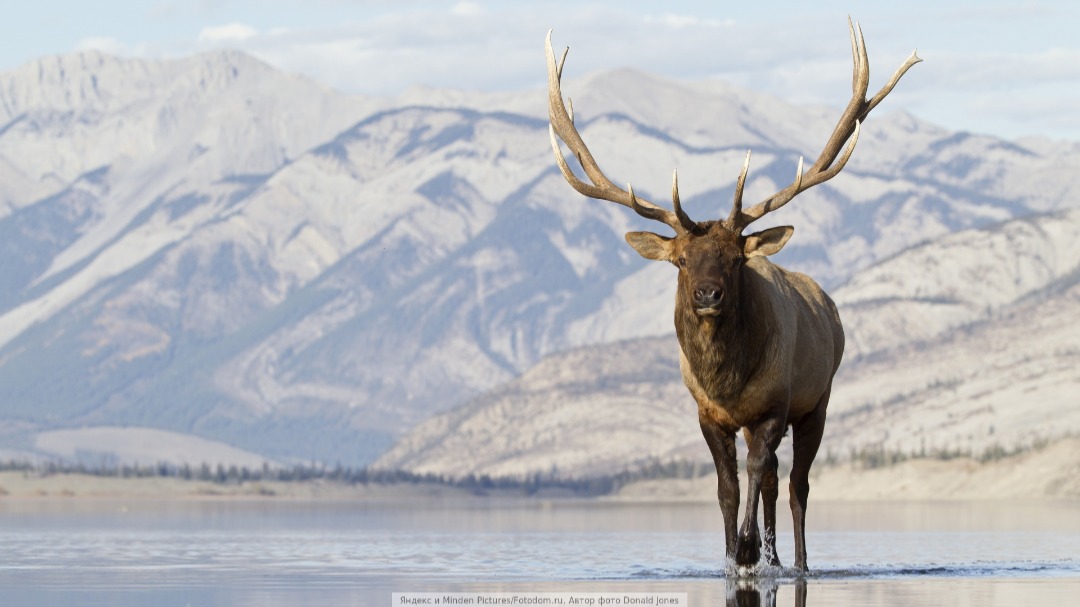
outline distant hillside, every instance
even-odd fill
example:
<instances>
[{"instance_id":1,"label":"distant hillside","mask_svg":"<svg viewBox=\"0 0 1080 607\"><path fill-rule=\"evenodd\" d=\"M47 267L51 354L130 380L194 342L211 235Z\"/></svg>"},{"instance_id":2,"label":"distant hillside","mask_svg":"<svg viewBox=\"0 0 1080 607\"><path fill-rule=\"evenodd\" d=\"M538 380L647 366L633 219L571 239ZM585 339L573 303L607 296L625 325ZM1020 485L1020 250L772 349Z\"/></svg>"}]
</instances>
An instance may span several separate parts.
<instances>
[{"instance_id":1,"label":"distant hillside","mask_svg":"<svg viewBox=\"0 0 1080 607\"><path fill-rule=\"evenodd\" d=\"M979 454L991 449L1016 449L1041 440L1080 432L1080 323L1080 210L1010 222L986 229L964 231L912 249L863 272L834 293L848 337L848 357L836 378L821 455L841 457L869 447L908 453L948 450ZM678 343L673 337L631 341L551 356L518 379L458 409L423 423L377 462L380 466L443 474L523 475L555 469L568 474L587 475L599 469L631 469L653 459L711 461L697 425L696 407L678 375Z\"/></svg>"},{"instance_id":2,"label":"distant hillside","mask_svg":"<svg viewBox=\"0 0 1080 607\"><path fill-rule=\"evenodd\" d=\"M1080 439L1071 436L1026 452L982 461L967 457L958 457L946 460L934 458L915 458L887 465L868 467L857 464L817 465L811 474L812 505L834 501L882 501L886 502L958 500L1000 500L1029 502L1033 500L1067 500L1068 505L1080 497ZM642 481L625 486L609 499L628 501L683 501L714 503L716 499L716 476L710 474L696 479Z\"/></svg>"},{"instance_id":3,"label":"distant hillside","mask_svg":"<svg viewBox=\"0 0 1080 607\"><path fill-rule=\"evenodd\" d=\"M642 260L623 243L623 233L648 223L615 205L582 199L564 184L550 156L543 90L494 95L418 90L398 99L354 99L232 51L164 61L130 60L89 52L39 60L0 75L0 416L0 450L30 457L43 455L37 440L51 432L100 428L149 429L182 434L278 461L371 462L410 429L506 383L558 352L671 334L673 272ZM778 260L835 288L874 264L956 231L1078 206L1080 152L1076 145L1038 141L1008 142L925 124L886 102L865 125L857 152L842 176L807 193L773 220L797 225L796 235ZM725 215L746 148L755 151L747 200L765 197L790 180L799 155L815 156L834 125L837 108L800 107L720 82L684 83L624 69L580 78L568 73L564 89L575 101L580 126L609 175L664 203L672 169L678 166L685 205L696 218ZM648 426L642 419L614 416L631 428ZM591 454L573 466L607 465ZM883 338L867 329L867 344Z\"/></svg>"}]
</instances>

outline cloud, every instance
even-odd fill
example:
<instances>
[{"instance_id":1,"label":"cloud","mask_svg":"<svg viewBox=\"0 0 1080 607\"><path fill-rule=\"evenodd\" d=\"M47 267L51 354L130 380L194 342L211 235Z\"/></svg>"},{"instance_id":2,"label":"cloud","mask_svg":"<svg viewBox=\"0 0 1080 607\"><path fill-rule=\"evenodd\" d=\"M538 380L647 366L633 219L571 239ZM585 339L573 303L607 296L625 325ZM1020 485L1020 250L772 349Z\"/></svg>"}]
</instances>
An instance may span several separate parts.
<instances>
[{"instance_id":1,"label":"cloud","mask_svg":"<svg viewBox=\"0 0 1080 607\"><path fill-rule=\"evenodd\" d=\"M947 53L935 58L943 68L937 71L936 85L950 84L978 90L993 91L1056 82L1071 82L1080 81L1080 48L1052 48L1034 52L1020 53Z\"/></svg>"},{"instance_id":2,"label":"cloud","mask_svg":"<svg viewBox=\"0 0 1080 607\"><path fill-rule=\"evenodd\" d=\"M212 15L225 7L229 0L156 0L146 12L151 18L169 20L191 15Z\"/></svg>"},{"instance_id":3,"label":"cloud","mask_svg":"<svg viewBox=\"0 0 1080 607\"><path fill-rule=\"evenodd\" d=\"M542 49L545 31L554 27L554 45L571 47L566 76L570 80L595 71L630 67L676 79L720 78L797 103L843 106L850 95L851 63L845 10L796 4L783 11L724 3L673 2L652 13L650 4L560 0L537 3L500 3L471 0L450 1L322 0L316 6L340 6L342 16L331 24L282 27L262 18L257 27L240 21L202 28L193 40L167 46L170 57L223 46L246 51L283 70L301 73L345 92L378 95L396 95L418 84L439 88L491 91L544 87L545 77ZM1036 131L1080 139L1080 125L1069 119L1066 104L1045 101L1048 94L1071 101L1080 96L1080 49L1071 26L1075 11L1035 1L1017 8L970 3L960 6L913 0L917 6L865 9L860 14L871 58L871 87L876 90L916 45L927 62L914 68L883 109L905 109L948 128L1013 135ZM136 51L112 38L86 38L80 45L123 54ZM1021 25L1038 35L1015 35ZM962 10L964 19L943 18ZM167 9L175 0L162 0Z\"/></svg>"},{"instance_id":4,"label":"cloud","mask_svg":"<svg viewBox=\"0 0 1080 607\"><path fill-rule=\"evenodd\" d=\"M232 23L226 25L205 27L198 33L197 40L200 43L207 43L216 44L242 42L255 37L259 34L258 30L248 25L240 23Z\"/></svg>"},{"instance_id":5,"label":"cloud","mask_svg":"<svg viewBox=\"0 0 1080 607\"><path fill-rule=\"evenodd\" d=\"M469 16L476 16L484 14L484 9L479 3L466 0L458 3L451 9L451 12L456 15Z\"/></svg>"},{"instance_id":6,"label":"cloud","mask_svg":"<svg viewBox=\"0 0 1080 607\"><path fill-rule=\"evenodd\" d=\"M698 16L667 13L656 17L648 16L645 18L646 22L653 22L671 28L701 27L720 28L734 26L736 22L732 19L704 19Z\"/></svg>"},{"instance_id":7,"label":"cloud","mask_svg":"<svg viewBox=\"0 0 1080 607\"><path fill-rule=\"evenodd\" d=\"M483 6L473 1L449 5L422 5L331 27L267 31L235 42L240 47L279 67L308 74L341 90L374 94L395 94L417 84L464 89L503 90L542 85L544 78L542 48L547 27L555 27L557 38L574 46L573 71L578 74L604 69L632 67L675 77L699 77L732 69L751 70L762 63L778 64L776 43L768 56L748 57L735 49L750 47L747 32L725 31L725 36L717 36L717 27L732 28L733 20L671 14L645 15L616 7L590 4L553 11L550 5L506 4ZM841 19L836 43L842 58L846 52L846 32Z\"/></svg>"}]
</instances>

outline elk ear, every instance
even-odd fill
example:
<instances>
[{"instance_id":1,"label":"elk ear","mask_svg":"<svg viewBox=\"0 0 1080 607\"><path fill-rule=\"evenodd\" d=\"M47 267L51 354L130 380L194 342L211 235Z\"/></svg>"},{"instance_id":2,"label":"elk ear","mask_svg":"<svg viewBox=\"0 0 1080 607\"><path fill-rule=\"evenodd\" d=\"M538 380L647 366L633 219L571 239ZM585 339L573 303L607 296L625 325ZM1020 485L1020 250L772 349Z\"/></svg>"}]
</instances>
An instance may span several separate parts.
<instances>
[{"instance_id":1,"label":"elk ear","mask_svg":"<svg viewBox=\"0 0 1080 607\"><path fill-rule=\"evenodd\" d=\"M626 242L639 253L643 257L651 260L664 261L670 261L673 259L674 239L665 237L649 232L630 232L625 235Z\"/></svg>"},{"instance_id":2,"label":"elk ear","mask_svg":"<svg viewBox=\"0 0 1080 607\"><path fill-rule=\"evenodd\" d=\"M747 236L744 245L744 256L748 258L756 256L768 256L776 253L781 250L793 233L794 229L792 226L780 226L771 228Z\"/></svg>"}]
</instances>

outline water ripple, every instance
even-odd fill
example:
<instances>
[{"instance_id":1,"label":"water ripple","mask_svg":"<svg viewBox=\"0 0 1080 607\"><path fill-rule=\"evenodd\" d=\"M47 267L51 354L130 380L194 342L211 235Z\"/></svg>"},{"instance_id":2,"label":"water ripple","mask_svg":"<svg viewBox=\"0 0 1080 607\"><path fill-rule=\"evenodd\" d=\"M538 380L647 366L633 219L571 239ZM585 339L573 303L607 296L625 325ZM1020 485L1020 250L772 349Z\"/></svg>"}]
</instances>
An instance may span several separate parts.
<instances>
[{"instance_id":1,"label":"water ripple","mask_svg":"<svg viewBox=\"0 0 1080 607\"><path fill-rule=\"evenodd\" d=\"M645 580L673 580L688 579L692 580L754 578L787 581L803 578L810 580L894 579L929 577L977 578L982 577L1007 578L1028 577L1032 578L1080 576L1080 560L1063 559L1043 562L999 562L991 561L967 563L933 564L893 564L870 566L838 567L823 567L803 574L793 568L760 566L747 576L741 576L721 570L694 567L673 569L657 568L639 568L624 576L617 575L588 578L595 580L617 580L622 579Z\"/></svg>"}]
</instances>

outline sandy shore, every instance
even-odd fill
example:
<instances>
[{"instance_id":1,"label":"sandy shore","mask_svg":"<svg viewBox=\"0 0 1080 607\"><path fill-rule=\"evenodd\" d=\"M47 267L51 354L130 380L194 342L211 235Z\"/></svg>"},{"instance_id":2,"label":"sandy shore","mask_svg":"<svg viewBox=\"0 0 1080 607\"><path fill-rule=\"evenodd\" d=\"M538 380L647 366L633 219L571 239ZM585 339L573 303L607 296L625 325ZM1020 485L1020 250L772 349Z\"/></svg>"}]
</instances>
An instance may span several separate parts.
<instances>
[{"instance_id":1,"label":"sandy shore","mask_svg":"<svg viewBox=\"0 0 1080 607\"><path fill-rule=\"evenodd\" d=\"M469 493L450 487L435 485L365 485L318 481L296 482L251 482L231 484L221 484L172 478L114 478L75 474L60 474L44 476L28 475L21 472L0 472L0 499L66 499L79 498L102 499L118 498L131 499L264 499L339 500L387 500L437 497L441 498L470 497Z\"/></svg>"},{"instance_id":2,"label":"sandy shore","mask_svg":"<svg viewBox=\"0 0 1080 607\"><path fill-rule=\"evenodd\" d=\"M812 499L825 501L882 500L976 500L1059 499L1080 500L1080 437L1061 440L1039 450L983 463L964 458L943 461L927 459L906 461L895 465L870 469L843 464L830 467L818 466L811 477ZM115 478L68 474L40 476L18 472L0 472L0 500L25 499L121 498L128 499L242 499L355 500L476 499L470 492L441 485L353 485L325 481L224 484L168 478ZM699 479L644 481L626 485L618 493L598 499L621 501L715 501L716 479L711 475ZM521 497L517 491L497 494Z\"/></svg>"},{"instance_id":3,"label":"sandy shore","mask_svg":"<svg viewBox=\"0 0 1080 607\"><path fill-rule=\"evenodd\" d=\"M959 458L947 461L928 459L909 460L898 464L870 469L845 464L814 467L811 478L811 499L827 501L882 500L948 500L1080 499L1080 438L1066 438L1038 450L983 463L967 458ZM716 501L716 479L710 475L701 479L648 481L627 485L618 494L604 499L636 500ZM781 479L781 498L787 500L786 482ZM740 485L745 487L746 481L744 476Z\"/></svg>"}]
</instances>

